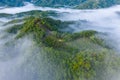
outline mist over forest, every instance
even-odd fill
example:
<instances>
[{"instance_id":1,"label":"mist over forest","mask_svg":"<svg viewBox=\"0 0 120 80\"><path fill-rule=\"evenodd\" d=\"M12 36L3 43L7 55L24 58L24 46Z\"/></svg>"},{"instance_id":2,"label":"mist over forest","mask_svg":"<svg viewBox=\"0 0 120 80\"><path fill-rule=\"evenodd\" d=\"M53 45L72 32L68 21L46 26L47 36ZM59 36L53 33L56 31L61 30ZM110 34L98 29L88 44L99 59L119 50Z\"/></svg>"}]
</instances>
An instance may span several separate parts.
<instances>
[{"instance_id":1,"label":"mist over forest","mask_svg":"<svg viewBox=\"0 0 120 80\"><path fill-rule=\"evenodd\" d=\"M120 35L119 37L120 29L120 9L119 0L65 0L48 0L50 1L42 0L1 0L0 3L0 61L0 80L120 80Z\"/></svg>"}]
</instances>

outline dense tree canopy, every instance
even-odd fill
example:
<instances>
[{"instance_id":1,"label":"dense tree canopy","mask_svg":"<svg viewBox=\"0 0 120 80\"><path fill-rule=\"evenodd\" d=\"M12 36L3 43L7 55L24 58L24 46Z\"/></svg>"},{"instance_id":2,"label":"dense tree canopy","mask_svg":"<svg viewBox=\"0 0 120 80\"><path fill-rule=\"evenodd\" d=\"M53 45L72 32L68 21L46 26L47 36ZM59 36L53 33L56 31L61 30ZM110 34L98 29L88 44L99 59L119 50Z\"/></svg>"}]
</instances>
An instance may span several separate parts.
<instances>
[{"instance_id":1,"label":"dense tree canopy","mask_svg":"<svg viewBox=\"0 0 120 80\"><path fill-rule=\"evenodd\" d=\"M7 32L11 34L15 34L18 33L16 36L16 40L20 39L26 36L31 35L33 39L33 41L45 52L42 52L34 54L33 55L39 54L43 56L44 57L43 64L48 63L46 67L45 65L45 69L49 71L50 75L48 75L53 77L48 80L110 80L109 77L110 79L112 75L119 70L120 62L119 64L120 58L120 57L114 54L116 53L111 49L111 50L107 47L105 45L104 40L100 39L100 37L97 37L98 32L91 30L84 31L76 33L68 33L59 31L59 29L61 26L61 24L65 23L58 20L51 19L51 18L30 17L26 19L24 19L25 21L24 23L20 25L16 25L11 27L7 29ZM37 65L37 67L41 67L38 60ZM16 21L12 21L8 23L14 22L18 22ZM109 58L109 60L106 60L106 58ZM51 64L53 65L49 65L49 63ZM33 65L29 66L32 67ZM34 63L36 63L35 60ZM38 58L39 60L39 55Z\"/></svg>"},{"instance_id":2,"label":"dense tree canopy","mask_svg":"<svg viewBox=\"0 0 120 80\"><path fill-rule=\"evenodd\" d=\"M101 8L108 7L113 5L118 4L120 3L120 0L48 0L50 1L46 0L0 0L0 6L6 5L11 6L20 6L24 5L24 2L30 2L36 5L41 6L48 6L52 7L59 6L77 6L77 8L81 8L79 9L84 8Z\"/></svg>"}]
</instances>

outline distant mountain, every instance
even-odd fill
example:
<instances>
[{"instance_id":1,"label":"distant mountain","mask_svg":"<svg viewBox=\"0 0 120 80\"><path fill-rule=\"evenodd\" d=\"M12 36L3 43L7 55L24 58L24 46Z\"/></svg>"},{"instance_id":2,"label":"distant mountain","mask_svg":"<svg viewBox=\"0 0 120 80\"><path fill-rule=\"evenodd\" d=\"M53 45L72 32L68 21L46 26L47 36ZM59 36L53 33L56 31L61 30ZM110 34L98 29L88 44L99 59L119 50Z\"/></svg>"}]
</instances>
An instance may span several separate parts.
<instances>
[{"instance_id":1,"label":"distant mountain","mask_svg":"<svg viewBox=\"0 0 120 80\"><path fill-rule=\"evenodd\" d=\"M85 2L78 5L77 8L83 9L87 8L88 9L98 8L102 8L109 7L115 5L120 4L120 0L86 0Z\"/></svg>"},{"instance_id":2,"label":"distant mountain","mask_svg":"<svg viewBox=\"0 0 120 80\"><path fill-rule=\"evenodd\" d=\"M23 6L24 4L24 2L30 2L32 0L0 0L0 6Z\"/></svg>"},{"instance_id":3,"label":"distant mountain","mask_svg":"<svg viewBox=\"0 0 120 80\"><path fill-rule=\"evenodd\" d=\"M34 0L33 3L37 5L44 6L61 6L65 5L70 6L75 6L80 4L88 0L47 0L49 1L45 0Z\"/></svg>"},{"instance_id":4,"label":"distant mountain","mask_svg":"<svg viewBox=\"0 0 120 80\"><path fill-rule=\"evenodd\" d=\"M77 8L103 8L112 6L116 4L119 4L120 2L120 0L52 0L46 1L48 0L34 0L33 3L40 6L61 6L65 5L70 6L77 6Z\"/></svg>"},{"instance_id":5,"label":"distant mountain","mask_svg":"<svg viewBox=\"0 0 120 80\"><path fill-rule=\"evenodd\" d=\"M0 6L6 6L4 5L11 6L23 6L24 4L24 2L30 2L38 6L45 6L49 7L64 6L70 6L82 9L88 8L87 9L91 8L89 9L94 8L103 8L112 6L118 4L120 4L120 0L0 0Z\"/></svg>"}]
</instances>

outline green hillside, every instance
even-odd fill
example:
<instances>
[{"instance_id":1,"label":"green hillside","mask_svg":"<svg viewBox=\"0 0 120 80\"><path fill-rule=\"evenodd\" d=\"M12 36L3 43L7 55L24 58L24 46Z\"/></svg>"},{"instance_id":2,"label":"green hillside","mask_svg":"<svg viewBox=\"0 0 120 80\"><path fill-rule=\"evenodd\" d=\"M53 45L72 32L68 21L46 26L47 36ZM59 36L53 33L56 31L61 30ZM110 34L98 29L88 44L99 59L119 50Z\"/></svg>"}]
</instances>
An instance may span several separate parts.
<instances>
[{"instance_id":1,"label":"green hillside","mask_svg":"<svg viewBox=\"0 0 120 80\"><path fill-rule=\"evenodd\" d=\"M103 8L112 6L120 3L120 0L48 0L50 1L44 0L31 0L33 1L29 0L1 0L0 2L0 6L6 5L11 6L23 6L24 4L24 2L30 2L38 6L45 6L50 7L54 7L58 6L56 7L63 6L71 6L77 8L84 9L88 8L87 9L91 8L89 9L94 8Z\"/></svg>"},{"instance_id":2,"label":"green hillside","mask_svg":"<svg viewBox=\"0 0 120 80\"><path fill-rule=\"evenodd\" d=\"M46 69L50 74L47 76L45 77L51 76L53 77L48 79L51 80L105 80L111 78L111 76L119 70L120 66L119 61L120 61L120 57L114 54L116 53L106 45L104 40L96 35L100 34L101 33L92 30L82 31L83 32L74 33L64 32L59 29L64 27L61 27L67 22L61 22L63 21L56 20L46 17L28 17L30 18L22 19L26 21L24 23L20 25L16 25L11 27L7 29L7 32L11 34L16 34L16 36L15 40L18 40L24 37L29 36L32 38L34 43L43 51L35 54L31 54L34 55L31 57L35 57L36 54L37 56L34 61L37 65L37 67L41 68L41 66L39 64L40 56L42 55L44 59L43 59L42 63L45 64L47 63L47 66L43 66L45 67L42 69ZM30 62L29 65L32 68L33 65ZM15 21L12 21L8 23L10 24L14 22L15 24ZM36 63L36 59L38 60ZM109 58L108 59L108 60L105 59ZM53 65L48 65L51 64Z\"/></svg>"}]
</instances>

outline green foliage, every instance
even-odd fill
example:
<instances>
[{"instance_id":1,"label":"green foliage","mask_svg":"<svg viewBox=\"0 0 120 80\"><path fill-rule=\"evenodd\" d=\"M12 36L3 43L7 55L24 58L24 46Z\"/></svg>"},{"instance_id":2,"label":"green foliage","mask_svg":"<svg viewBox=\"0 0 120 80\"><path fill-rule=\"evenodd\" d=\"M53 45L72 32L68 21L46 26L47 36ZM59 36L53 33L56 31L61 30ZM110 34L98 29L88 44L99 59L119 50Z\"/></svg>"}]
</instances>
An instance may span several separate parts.
<instances>
[{"instance_id":1,"label":"green foliage","mask_svg":"<svg viewBox=\"0 0 120 80\"><path fill-rule=\"evenodd\" d=\"M33 3L40 6L65 6L63 5L72 6L78 6L75 8L86 9L90 9L93 8L91 9L96 8L102 8L109 7L113 5L118 4L120 3L120 0L51 0L47 1L43 0L34 0Z\"/></svg>"},{"instance_id":2,"label":"green foliage","mask_svg":"<svg viewBox=\"0 0 120 80\"><path fill-rule=\"evenodd\" d=\"M53 13L49 11L45 11L35 10L31 10L33 11L23 12L15 14L17 18L18 17L24 17L22 16L27 17L25 16L29 17L28 16L41 17L46 17L50 12L51 14Z\"/></svg>"},{"instance_id":3,"label":"green foliage","mask_svg":"<svg viewBox=\"0 0 120 80\"><path fill-rule=\"evenodd\" d=\"M58 43L58 44L63 42L61 40L60 42L59 36L55 35L57 30L58 34L60 32L59 29L61 26L62 22L58 20L54 20L50 18L40 18L30 17L30 19L29 17L23 25L23 28L21 29L19 34L18 34L16 38L19 38L27 34L32 34L35 40L39 41L38 42L43 41L46 43L48 43L49 47L51 43L51 47L53 45L52 41L57 43ZM44 41L45 39L47 41Z\"/></svg>"},{"instance_id":4,"label":"green foliage","mask_svg":"<svg viewBox=\"0 0 120 80\"><path fill-rule=\"evenodd\" d=\"M75 39L84 38L90 38L90 37L95 35L96 33L97 35L97 32L93 30L85 30L87 31L83 31L78 33L72 33L74 34L67 33L64 35L63 36L66 41L77 40Z\"/></svg>"},{"instance_id":5,"label":"green foliage","mask_svg":"<svg viewBox=\"0 0 120 80\"><path fill-rule=\"evenodd\" d=\"M64 42L62 40L55 38L57 37L51 36L47 36L44 40L44 41L47 45L51 47L58 48L60 47L61 49L64 45Z\"/></svg>"},{"instance_id":6,"label":"green foliage","mask_svg":"<svg viewBox=\"0 0 120 80\"><path fill-rule=\"evenodd\" d=\"M22 26L20 30L18 36L17 34L17 39L22 38L23 36L31 34L33 38L33 39L37 44L40 48L41 46L43 51L45 51L39 54L42 55L43 59L43 63L46 63L49 67L45 68L49 71L51 77L55 77L51 79L54 80L106 80L106 76L109 75L111 76L114 73L119 69L118 66L120 66L119 59L120 61L120 57L116 56L112 50L110 51L108 48L104 47L105 43L104 45L103 40L97 37L96 36L97 32L92 30L83 31L78 33L67 33L59 31L59 27L62 27L62 22L57 20L55 20L48 18L41 18L29 17L31 18L27 18L25 22ZM107 58L108 56L110 60L106 60ZM48 64L52 64L53 65L48 65ZM38 61L38 65L39 67L39 63Z\"/></svg>"},{"instance_id":7,"label":"green foliage","mask_svg":"<svg viewBox=\"0 0 120 80\"><path fill-rule=\"evenodd\" d=\"M82 37L80 38L85 37L89 38L89 37L94 35L98 32L91 30L86 30L88 31L83 31L79 33L73 33L75 34L71 37L75 38Z\"/></svg>"},{"instance_id":8,"label":"green foliage","mask_svg":"<svg viewBox=\"0 0 120 80\"><path fill-rule=\"evenodd\" d=\"M103 62L104 64L104 56L103 58L102 54L99 54L91 53L87 51L88 52L81 52L78 54L73 57L75 58L72 58L71 62L72 61L70 66L72 71L70 72L73 72L73 76L74 74L77 78L78 76L78 79L77 80L79 79L79 77L79 76L84 78L88 80L89 78L89 80L93 79L93 78L97 72L94 68L99 67L97 65L101 66L100 65L99 63ZM98 64L95 63L98 62Z\"/></svg>"},{"instance_id":9,"label":"green foliage","mask_svg":"<svg viewBox=\"0 0 120 80\"><path fill-rule=\"evenodd\" d=\"M80 3L84 2L86 0L51 0L47 1L43 0L34 0L33 3L40 6L59 6L70 5L68 6L78 5Z\"/></svg>"},{"instance_id":10,"label":"green foliage","mask_svg":"<svg viewBox=\"0 0 120 80\"><path fill-rule=\"evenodd\" d=\"M53 48L47 47L44 48L45 54L44 53L45 58L43 59L47 60L44 62L51 63L54 67L55 68L50 69L51 75L57 76L53 79L56 80L62 80L60 79L67 80L102 80L100 79L105 80L107 78L108 80L108 76L106 75L112 76L116 70L120 69L117 67L120 66L118 59L119 61L120 59L120 57L115 56L113 53L107 50L104 50L104 49L100 52L93 52L92 50L92 52L88 50L84 51L81 51L77 53L72 54L69 52L70 53L63 51L65 50L60 51ZM108 58L112 57L112 59L110 60L106 60L106 58L110 57ZM117 62L114 62L115 61Z\"/></svg>"},{"instance_id":11,"label":"green foliage","mask_svg":"<svg viewBox=\"0 0 120 80\"><path fill-rule=\"evenodd\" d=\"M15 20L10 21L4 24L4 25L15 24L17 25L17 23L19 23L24 21L24 19L15 19ZM19 24L18 25L19 25Z\"/></svg>"},{"instance_id":12,"label":"green foliage","mask_svg":"<svg viewBox=\"0 0 120 80\"><path fill-rule=\"evenodd\" d=\"M103 8L112 6L118 4L120 4L120 0L48 0L50 1L44 0L3 0L0 2L0 6L6 5L11 6L23 6L24 5L23 2L26 1L30 2L38 6L46 6L53 7L68 6L73 6L71 7L78 6L75 8L85 9L89 9L93 8L91 9L95 8L93 9L98 8Z\"/></svg>"},{"instance_id":13,"label":"green foliage","mask_svg":"<svg viewBox=\"0 0 120 80\"><path fill-rule=\"evenodd\" d=\"M22 27L22 25L15 25L11 27L6 30L9 34L10 33L16 34Z\"/></svg>"},{"instance_id":14,"label":"green foliage","mask_svg":"<svg viewBox=\"0 0 120 80\"><path fill-rule=\"evenodd\" d=\"M8 5L9 6L23 6L23 4L24 6L23 1L32 1L30 0L1 0L0 2L0 6Z\"/></svg>"},{"instance_id":15,"label":"green foliage","mask_svg":"<svg viewBox=\"0 0 120 80\"><path fill-rule=\"evenodd\" d=\"M0 18L2 17L6 17L13 16L11 14L1 13L0 14Z\"/></svg>"},{"instance_id":16,"label":"green foliage","mask_svg":"<svg viewBox=\"0 0 120 80\"><path fill-rule=\"evenodd\" d=\"M35 40L39 41L39 39L43 38L43 37L45 34L45 30L43 28L39 28L42 27L37 23L35 22L38 20L33 17L30 17L24 24L22 29L21 29L19 34L18 34L16 38L19 38L27 34L33 34Z\"/></svg>"},{"instance_id":17,"label":"green foliage","mask_svg":"<svg viewBox=\"0 0 120 80\"><path fill-rule=\"evenodd\" d=\"M91 36L90 39L92 42L101 46L107 48L111 48L105 44L107 43L102 39L98 38L100 37L95 36Z\"/></svg>"},{"instance_id":18,"label":"green foliage","mask_svg":"<svg viewBox=\"0 0 120 80\"><path fill-rule=\"evenodd\" d=\"M55 12L51 11L46 11L34 10L30 10L32 11L22 12L14 14L0 13L0 17L2 18L6 17L4 18L17 18L19 19L15 19L5 24L8 25L6 24L11 24L19 22L21 22L27 19L27 16L28 17L32 16L38 18L38 17L42 18L46 18L48 16L53 16L51 15L57 16L57 14ZM24 18L25 16L26 18ZM21 17L22 17L22 18L21 19Z\"/></svg>"},{"instance_id":19,"label":"green foliage","mask_svg":"<svg viewBox=\"0 0 120 80\"><path fill-rule=\"evenodd\" d=\"M88 0L83 3L78 5L76 8L83 9L89 9L102 8L109 7L114 5L118 3L117 0Z\"/></svg>"}]
</instances>

